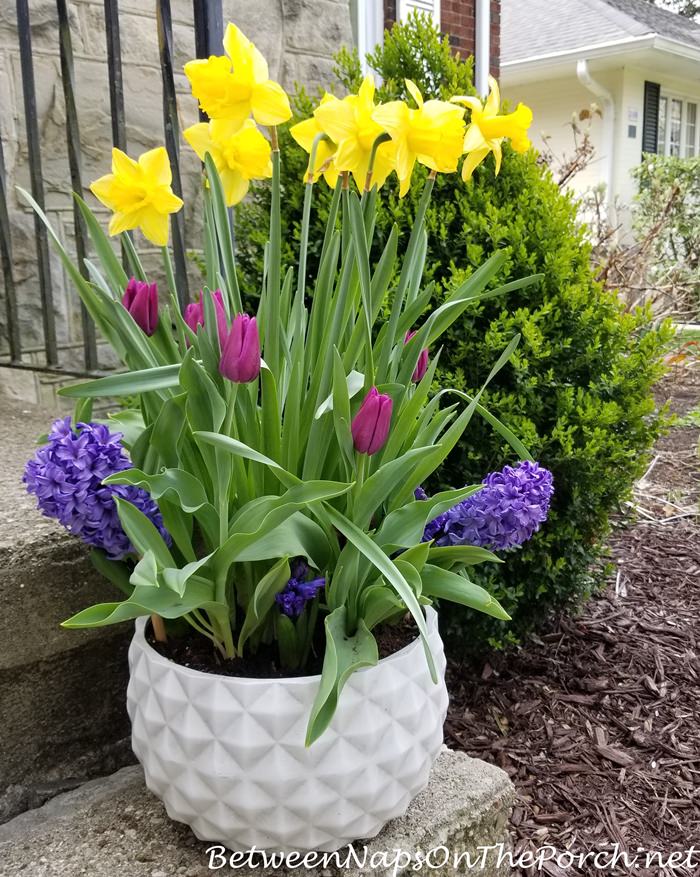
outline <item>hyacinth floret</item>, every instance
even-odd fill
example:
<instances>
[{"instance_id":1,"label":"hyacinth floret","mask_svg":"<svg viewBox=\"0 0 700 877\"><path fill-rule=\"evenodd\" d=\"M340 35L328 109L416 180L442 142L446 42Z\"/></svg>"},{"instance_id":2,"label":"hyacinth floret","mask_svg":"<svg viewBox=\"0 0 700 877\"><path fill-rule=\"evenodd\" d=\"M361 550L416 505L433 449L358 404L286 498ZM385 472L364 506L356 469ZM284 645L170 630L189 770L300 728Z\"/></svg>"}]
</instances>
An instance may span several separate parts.
<instances>
[{"instance_id":1,"label":"hyacinth floret","mask_svg":"<svg viewBox=\"0 0 700 877\"><path fill-rule=\"evenodd\" d=\"M326 584L324 576L307 581L309 570L308 564L302 558L298 558L293 561L291 568L292 577L288 581L283 590L276 595L275 600L281 612L291 618L296 618L301 614L307 602L312 601Z\"/></svg>"},{"instance_id":2,"label":"hyacinth floret","mask_svg":"<svg viewBox=\"0 0 700 877\"><path fill-rule=\"evenodd\" d=\"M490 473L482 482L484 486L478 491L428 523L424 532L423 541L433 540L437 546L472 545L497 550L505 550L519 546L532 537L546 519L554 489L552 473L534 461L522 461L515 467L507 466L499 472Z\"/></svg>"},{"instance_id":3,"label":"hyacinth floret","mask_svg":"<svg viewBox=\"0 0 700 877\"><path fill-rule=\"evenodd\" d=\"M65 528L91 546L104 550L109 558L117 560L136 553L121 525L114 498L118 497L131 503L152 521L168 544L172 541L164 527L159 509L146 491L132 485L105 485L101 482L108 476L133 467L121 443L122 433L111 432L105 424L80 422L73 429L70 416L54 421L47 441L27 464L23 478L29 493L36 496L38 507L45 516L57 519Z\"/></svg>"}]
</instances>

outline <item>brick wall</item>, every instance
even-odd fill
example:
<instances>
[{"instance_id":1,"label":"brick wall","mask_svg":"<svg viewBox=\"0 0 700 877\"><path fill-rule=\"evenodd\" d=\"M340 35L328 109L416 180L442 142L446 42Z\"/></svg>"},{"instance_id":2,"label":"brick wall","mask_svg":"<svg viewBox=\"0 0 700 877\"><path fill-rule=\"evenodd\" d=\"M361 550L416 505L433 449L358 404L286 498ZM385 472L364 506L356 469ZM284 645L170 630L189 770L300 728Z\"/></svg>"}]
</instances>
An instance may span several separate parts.
<instances>
[{"instance_id":1,"label":"brick wall","mask_svg":"<svg viewBox=\"0 0 700 877\"><path fill-rule=\"evenodd\" d=\"M474 55L475 39L475 0L441 0L441 30L449 36L451 47L463 57ZM491 34L490 38L491 64L491 72L496 78L499 74L500 48L500 0L491 0ZM397 0L384 0L385 20L385 27L390 28L396 19Z\"/></svg>"}]
</instances>

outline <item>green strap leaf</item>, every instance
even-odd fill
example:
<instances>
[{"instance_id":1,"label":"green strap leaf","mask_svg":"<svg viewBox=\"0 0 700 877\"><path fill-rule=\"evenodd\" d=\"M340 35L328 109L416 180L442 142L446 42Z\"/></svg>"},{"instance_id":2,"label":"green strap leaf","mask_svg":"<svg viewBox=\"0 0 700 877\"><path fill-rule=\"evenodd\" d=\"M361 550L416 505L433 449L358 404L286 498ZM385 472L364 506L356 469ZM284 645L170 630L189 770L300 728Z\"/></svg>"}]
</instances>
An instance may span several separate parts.
<instances>
[{"instance_id":1,"label":"green strap leaf","mask_svg":"<svg viewBox=\"0 0 700 877\"><path fill-rule=\"evenodd\" d=\"M444 599L470 607L500 620L509 621L510 617L497 600L490 595L486 590L461 575L427 563L422 572L423 588L424 595L437 599Z\"/></svg>"},{"instance_id":2,"label":"green strap leaf","mask_svg":"<svg viewBox=\"0 0 700 877\"><path fill-rule=\"evenodd\" d=\"M343 515L326 503L324 506L327 514L334 526L366 557L395 589L412 615L420 633L430 672L433 682L437 683L438 678L433 657L428 644L428 633L423 612L413 589L399 569L373 540Z\"/></svg>"},{"instance_id":3,"label":"green strap leaf","mask_svg":"<svg viewBox=\"0 0 700 877\"><path fill-rule=\"evenodd\" d=\"M346 608L342 606L336 609L325 618L326 648L320 685L312 709L307 728L306 743L307 747L317 740L329 725L335 712L341 691L351 674L360 668L374 666L378 661L378 650L376 641L364 622L360 620L356 633L350 637L346 630Z\"/></svg>"}]
</instances>

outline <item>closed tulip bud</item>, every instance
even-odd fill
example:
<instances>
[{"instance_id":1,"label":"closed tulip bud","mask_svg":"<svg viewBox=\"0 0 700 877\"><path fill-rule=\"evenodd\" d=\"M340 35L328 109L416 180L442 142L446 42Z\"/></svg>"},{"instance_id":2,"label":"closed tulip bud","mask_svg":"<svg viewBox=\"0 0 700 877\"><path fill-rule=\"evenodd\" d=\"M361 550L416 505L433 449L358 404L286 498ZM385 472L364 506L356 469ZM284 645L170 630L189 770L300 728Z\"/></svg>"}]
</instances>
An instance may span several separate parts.
<instances>
[{"instance_id":1,"label":"closed tulip bud","mask_svg":"<svg viewBox=\"0 0 700 877\"><path fill-rule=\"evenodd\" d=\"M255 380L260 372L261 362L259 336L256 319L244 314L238 314L233 321L230 332L225 342L222 346L222 352L219 368L220 373L229 380L236 383L245 383Z\"/></svg>"},{"instance_id":2,"label":"closed tulip bud","mask_svg":"<svg viewBox=\"0 0 700 877\"><path fill-rule=\"evenodd\" d=\"M352 421L351 430L355 449L359 452L371 455L379 451L384 445L387 439L391 420L393 403L390 396L379 393L376 387L372 387L368 393Z\"/></svg>"},{"instance_id":3,"label":"closed tulip bud","mask_svg":"<svg viewBox=\"0 0 700 877\"><path fill-rule=\"evenodd\" d=\"M122 303L137 324L147 336L152 336L156 330L158 322L158 292L156 283L149 284L132 277L129 281L122 297Z\"/></svg>"},{"instance_id":4,"label":"closed tulip bud","mask_svg":"<svg viewBox=\"0 0 700 877\"><path fill-rule=\"evenodd\" d=\"M429 361L429 348L423 348L420 353L414 370L412 374L412 381L416 383L420 382L427 372ZM404 343L407 344L416 333L415 331L411 332L407 332L404 339Z\"/></svg>"},{"instance_id":5,"label":"closed tulip bud","mask_svg":"<svg viewBox=\"0 0 700 877\"><path fill-rule=\"evenodd\" d=\"M228 326L221 291L217 289L212 294L217 320L220 348L223 349L228 333ZM204 325L205 320L204 315L204 303L201 296L199 300L186 306L183 317L186 324L196 335L198 325Z\"/></svg>"}]
</instances>

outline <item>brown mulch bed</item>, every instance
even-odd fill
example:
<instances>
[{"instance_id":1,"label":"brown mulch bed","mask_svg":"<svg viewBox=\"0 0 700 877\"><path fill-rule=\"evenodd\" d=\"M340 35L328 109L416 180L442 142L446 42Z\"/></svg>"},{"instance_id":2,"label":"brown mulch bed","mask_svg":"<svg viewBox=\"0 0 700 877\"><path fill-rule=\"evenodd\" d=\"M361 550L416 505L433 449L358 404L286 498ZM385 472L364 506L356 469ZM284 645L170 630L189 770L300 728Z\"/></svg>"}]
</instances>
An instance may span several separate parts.
<instances>
[{"instance_id":1,"label":"brown mulch bed","mask_svg":"<svg viewBox=\"0 0 700 877\"><path fill-rule=\"evenodd\" d=\"M516 851L550 846L577 853L614 848L632 853L639 848L665 853L700 845L700 519L697 514L700 491L699 428L678 425L657 444L651 465L635 493L632 519L618 529L610 544L617 569L606 590L592 599L576 618L561 618L548 632L531 638L517 652L490 658L479 675L453 663L447 671L452 700L447 726L447 744L500 766L512 777L518 795L511 819ZM700 404L700 369L685 366L663 382L660 398L669 400L672 411L682 415ZM700 876L699 854L693 867L681 866L671 870L658 866L608 869L605 874ZM543 874L599 874L592 865L563 871L550 862Z\"/></svg>"}]
</instances>

